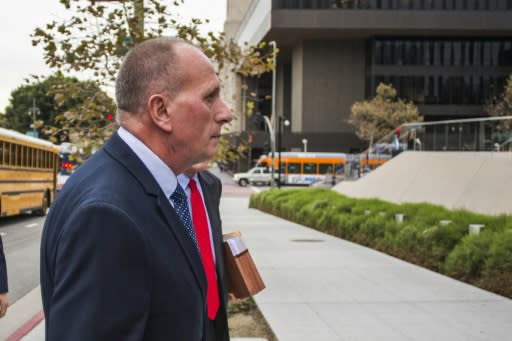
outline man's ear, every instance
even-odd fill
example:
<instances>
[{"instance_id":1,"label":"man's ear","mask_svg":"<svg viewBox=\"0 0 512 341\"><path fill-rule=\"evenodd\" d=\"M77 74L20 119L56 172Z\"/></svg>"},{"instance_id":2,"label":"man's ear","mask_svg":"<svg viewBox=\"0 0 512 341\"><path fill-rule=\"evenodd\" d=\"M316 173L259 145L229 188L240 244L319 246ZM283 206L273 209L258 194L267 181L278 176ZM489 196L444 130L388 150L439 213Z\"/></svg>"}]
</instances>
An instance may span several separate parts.
<instances>
[{"instance_id":1,"label":"man's ear","mask_svg":"<svg viewBox=\"0 0 512 341\"><path fill-rule=\"evenodd\" d=\"M166 132L170 132L172 130L171 117L170 113L168 109L170 100L167 96L159 94L154 94L149 98L148 103L148 108L149 116L155 125L156 125Z\"/></svg>"}]
</instances>

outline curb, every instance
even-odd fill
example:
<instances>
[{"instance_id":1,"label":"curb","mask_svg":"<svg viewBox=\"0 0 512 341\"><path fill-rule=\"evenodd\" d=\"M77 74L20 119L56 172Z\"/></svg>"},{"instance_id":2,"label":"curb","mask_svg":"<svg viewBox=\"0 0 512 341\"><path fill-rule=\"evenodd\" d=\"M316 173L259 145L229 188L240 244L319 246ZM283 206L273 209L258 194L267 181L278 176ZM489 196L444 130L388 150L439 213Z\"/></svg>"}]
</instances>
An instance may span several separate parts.
<instances>
[{"instance_id":1,"label":"curb","mask_svg":"<svg viewBox=\"0 0 512 341\"><path fill-rule=\"evenodd\" d=\"M18 341L25 336L40 323L44 320L44 313L41 309L41 311L34 315L31 319L26 322L20 327L12 334L4 341Z\"/></svg>"}]
</instances>

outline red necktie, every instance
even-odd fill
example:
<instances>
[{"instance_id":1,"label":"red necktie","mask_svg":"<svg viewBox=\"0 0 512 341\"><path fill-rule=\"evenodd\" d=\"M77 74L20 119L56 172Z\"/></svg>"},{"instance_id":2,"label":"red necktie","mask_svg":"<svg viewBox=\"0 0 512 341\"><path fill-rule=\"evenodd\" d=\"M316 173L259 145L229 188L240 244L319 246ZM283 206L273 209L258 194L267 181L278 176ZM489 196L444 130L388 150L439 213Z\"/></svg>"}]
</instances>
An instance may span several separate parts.
<instances>
[{"instance_id":1,"label":"red necktie","mask_svg":"<svg viewBox=\"0 0 512 341\"><path fill-rule=\"evenodd\" d=\"M214 259L213 259L208 222L203 201L200 193L194 180L190 179L189 185L191 192L191 199L192 219L205 273L207 278L207 302L208 316L210 320L214 320L219 308L219 295L216 275Z\"/></svg>"}]
</instances>

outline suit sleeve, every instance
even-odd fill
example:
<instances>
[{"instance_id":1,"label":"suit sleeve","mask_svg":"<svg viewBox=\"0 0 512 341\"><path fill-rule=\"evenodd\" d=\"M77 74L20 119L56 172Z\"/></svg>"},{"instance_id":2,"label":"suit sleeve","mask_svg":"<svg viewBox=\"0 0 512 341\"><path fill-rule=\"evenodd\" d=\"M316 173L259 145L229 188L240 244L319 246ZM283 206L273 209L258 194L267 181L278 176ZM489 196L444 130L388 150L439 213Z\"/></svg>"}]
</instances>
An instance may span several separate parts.
<instances>
[{"instance_id":1,"label":"suit sleeve","mask_svg":"<svg viewBox=\"0 0 512 341\"><path fill-rule=\"evenodd\" d=\"M3 294L8 292L7 271L5 256L3 250L3 248L2 239L0 235L0 294Z\"/></svg>"},{"instance_id":2,"label":"suit sleeve","mask_svg":"<svg viewBox=\"0 0 512 341\"><path fill-rule=\"evenodd\" d=\"M122 340L142 340L149 309L150 283L149 257L147 245L141 232L127 214L108 204L96 203L88 207L81 208L66 224L59 238L55 256L54 291L51 301L50 316L47 316L47 340L101 341Z\"/></svg>"}]
</instances>

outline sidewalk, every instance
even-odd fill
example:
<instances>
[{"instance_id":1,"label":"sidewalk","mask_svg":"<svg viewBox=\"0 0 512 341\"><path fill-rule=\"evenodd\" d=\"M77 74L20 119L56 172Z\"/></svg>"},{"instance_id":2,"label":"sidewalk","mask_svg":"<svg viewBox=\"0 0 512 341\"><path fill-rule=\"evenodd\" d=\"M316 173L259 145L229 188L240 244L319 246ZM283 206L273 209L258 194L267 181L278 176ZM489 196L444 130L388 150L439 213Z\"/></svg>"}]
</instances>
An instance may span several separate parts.
<instances>
[{"instance_id":1,"label":"sidewalk","mask_svg":"<svg viewBox=\"0 0 512 341\"><path fill-rule=\"evenodd\" d=\"M507 340L512 334L512 300L493 294L375 251L260 212L256 210L247 209L248 201L240 198L225 198L220 205L224 231L241 230L246 242L268 288L255 296L255 300L279 341L387 340Z\"/></svg>"},{"instance_id":2,"label":"sidewalk","mask_svg":"<svg viewBox=\"0 0 512 341\"><path fill-rule=\"evenodd\" d=\"M239 197L222 198L221 204L224 232L240 230L268 288L255 296L255 300L279 341L391 340L507 340L512 334L512 300L484 291L375 251L248 208L248 199ZM21 324L36 313L40 298L31 293L32 307L24 298L10 308L8 316L19 310L23 301L27 311L25 320L19 320ZM44 323L41 323L21 340L39 341L44 339Z\"/></svg>"}]
</instances>

